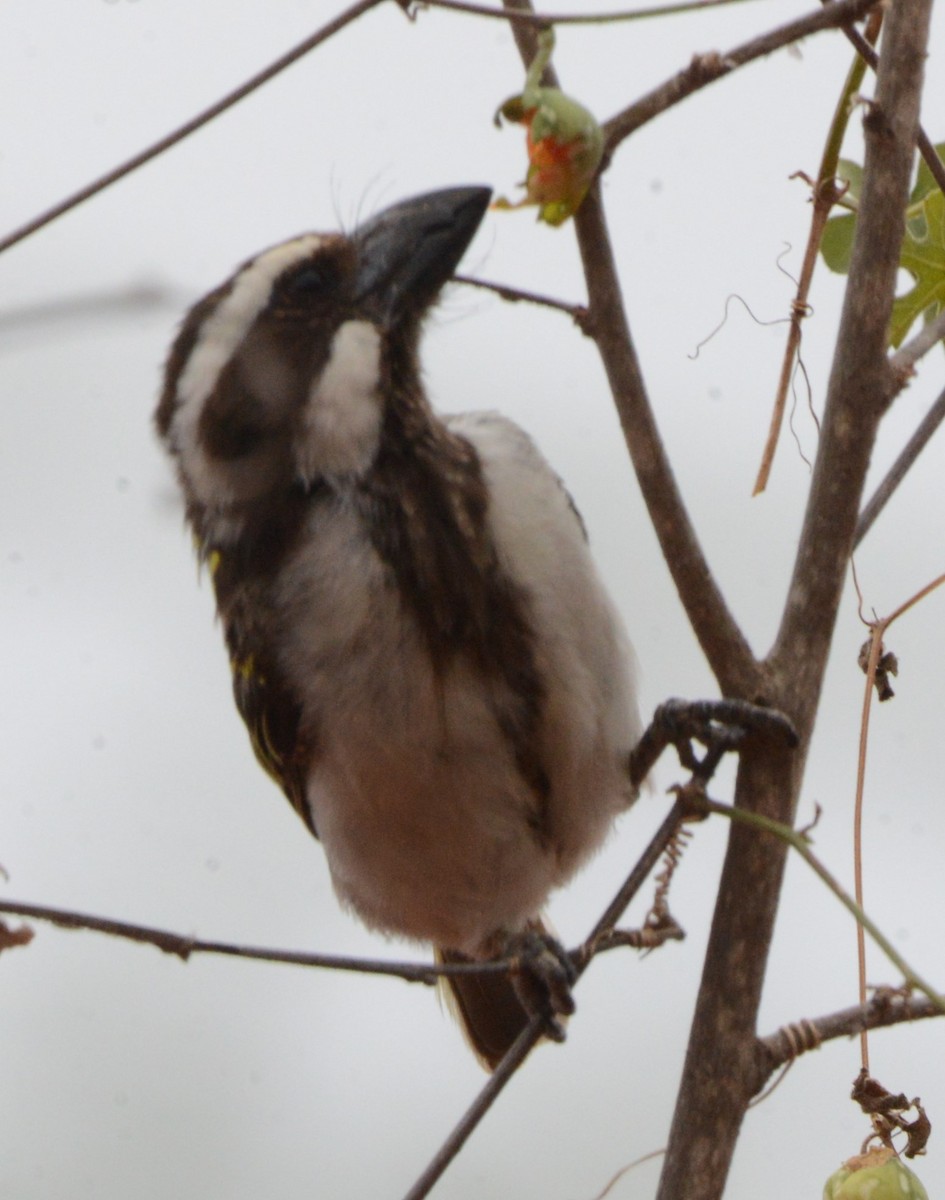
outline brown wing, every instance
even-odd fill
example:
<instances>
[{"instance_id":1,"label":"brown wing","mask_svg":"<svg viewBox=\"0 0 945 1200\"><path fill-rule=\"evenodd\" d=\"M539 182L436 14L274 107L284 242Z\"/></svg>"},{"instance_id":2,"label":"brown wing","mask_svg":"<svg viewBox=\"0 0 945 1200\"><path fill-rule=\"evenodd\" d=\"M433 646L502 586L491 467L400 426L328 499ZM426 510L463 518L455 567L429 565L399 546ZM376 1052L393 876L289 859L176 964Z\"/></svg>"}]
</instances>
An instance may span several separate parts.
<instances>
[{"instance_id":1,"label":"brown wing","mask_svg":"<svg viewBox=\"0 0 945 1200\"><path fill-rule=\"evenodd\" d=\"M302 707L279 666L277 657L271 647L273 634L267 591L269 556L285 549L291 540L284 529L269 525L244 543L225 550L213 549L201 554L211 573L231 664L234 699L247 729L258 762L280 787L312 833L317 835L306 797L305 780L314 750L312 733L303 731Z\"/></svg>"},{"instance_id":2,"label":"brown wing","mask_svg":"<svg viewBox=\"0 0 945 1200\"><path fill-rule=\"evenodd\" d=\"M303 744L300 729L301 710L264 656L248 651L231 656L234 698L247 729L256 758L263 768L280 787L313 834L317 835L305 793L305 765L309 760L309 751Z\"/></svg>"}]
</instances>

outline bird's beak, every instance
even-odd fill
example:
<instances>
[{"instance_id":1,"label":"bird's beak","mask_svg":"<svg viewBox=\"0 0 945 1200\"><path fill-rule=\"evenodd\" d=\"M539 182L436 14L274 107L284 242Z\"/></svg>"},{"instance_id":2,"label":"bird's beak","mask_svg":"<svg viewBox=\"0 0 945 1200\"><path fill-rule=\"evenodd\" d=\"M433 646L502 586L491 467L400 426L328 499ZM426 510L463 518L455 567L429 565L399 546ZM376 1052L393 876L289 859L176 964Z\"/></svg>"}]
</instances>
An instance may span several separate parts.
<instances>
[{"instance_id":1,"label":"bird's beak","mask_svg":"<svg viewBox=\"0 0 945 1200\"><path fill-rule=\"evenodd\" d=\"M379 213L359 229L353 239L358 255L357 300L364 313L386 327L394 326L409 316L422 314L452 274L477 230L490 200L491 190L485 187L459 187L424 194L401 202Z\"/></svg>"}]
</instances>

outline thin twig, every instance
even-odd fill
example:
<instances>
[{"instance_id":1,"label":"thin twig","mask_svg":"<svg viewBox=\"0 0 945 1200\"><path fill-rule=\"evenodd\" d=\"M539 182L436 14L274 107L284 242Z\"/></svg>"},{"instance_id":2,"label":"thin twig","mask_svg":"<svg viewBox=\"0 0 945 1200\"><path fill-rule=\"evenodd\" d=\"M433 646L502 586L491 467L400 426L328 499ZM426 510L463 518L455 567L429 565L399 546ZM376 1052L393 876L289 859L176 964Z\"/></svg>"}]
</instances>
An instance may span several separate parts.
<instances>
[{"instance_id":1,"label":"thin twig","mask_svg":"<svg viewBox=\"0 0 945 1200\"><path fill-rule=\"evenodd\" d=\"M254 947L193 937L155 928L52 907L5 900L0 902L0 913L47 922L66 929L92 931L143 944L149 944L186 962L193 954L212 954L267 962L394 977L433 986L438 978L460 974L503 973L509 970L511 964L503 960L464 964L416 964Z\"/></svg>"},{"instance_id":2,"label":"thin twig","mask_svg":"<svg viewBox=\"0 0 945 1200\"><path fill-rule=\"evenodd\" d=\"M833 1039L856 1036L866 1030L880 1028L918 1020L943 1016L942 1009L928 998L911 996L899 989L878 989L867 1003L816 1018L806 1018L800 1023L782 1028L758 1040L772 1073L802 1054L820 1047L822 1043Z\"/></svg>"},{"instance_id":3,"label":"thin twig","mask_svg":"<svg viewBox=\"0 0 945 1200\"><path fill-rule=\"evenodd\" d=\"M945 582L945 575L941 575L907 600L885 618L873 621L870 626L870 648L865 672L866 676L859 737L854 816L854 864L855 900L860 909L864 908L862 845L862 816L870 717L878 669L883 651L883 643L887 630L900 617ZM865 924L858 920L857 929L858 991L860 1004L865 1006L867 987ZM869 1074L869 1055L868 1032L865 1028L860 1031L861 1063L864 1072Z\"/></svg>"},{"instance_id":4,"label":"thin twig","mask_svg":"<svg viewBox=\"0 0 945 1200\"><path fill-rule=\"evenodd\" d=\"M745 2L745 0L680 0L662 5L654 5L628 10L612 12L557 14L495 8L468 0L415 0L410 5L410 9L435 8L541 27L571 24L604 24L632 21L699 11Z\"/></svg>"},{"instance_id":5,"label":"thin twig","mask_svg":"<svg viewBox=\"0 0 945 1200\"><path fill-rule=\"evenodd\" d=\"M862 824L863 798L870 718L872 703L886 632L895 621L932 592L945 583L945 573L922 588L885 618L874 620L870 625L870 647L866 669L865 691L862 710L858 754L854 820L854 865L856 902L862 911L864 903L862 864ZM858 922L857 945L859 997L861 1005L866 1004L866 957L864 923ZM868 1032L864 1028L860 1034L862 1069L869 1074Z\"/></svg>"},{"instance_id":6,"label":"thin twig","mask_svg":"<svg viewBox=\"0 0 945 1200\"><path fill-rule=\"evenodd\" d=\"M404 1200L421 1200L428 1195L488 1111L515 1072L541 1037L543 1025L541 1016L532 1019L509 1050L433 1158L406 1195ZM574 956L575 968L579 978L593 956L597 942L604 940L606 933L614 927L661 857L686 811L686 805L678 799L661 824L625 882L582 944L583 952Z\"/></svg>"},{"instance_id":7,"label":"thin twig","mask_svg":"<svg viewBox=\"0 0 945 1200\"><path fill-rule=\"evenodd\" d=\"M945 419L945 389L939 395L860 514L854 536L854 548L859 545L928 442Z\"/></svg>"},{"instance_id":8,"label":"thin twig","mask_svg":"<svg viewBox=\"0 0 945 1200\"><path fill-rule=\"evenodd\" d=\"M452 282L491 291L507 302L525 302L567 314L584 332L588 317L588 309L583 305L570 303L523 289L459 274L455 274Z\"/></svg>"},{"instance_id":9,"label":"thin twig","mask_svg":"<svg viewBox=\"0 0 945 1200\"><path fill-rule=\"evenodd\" d=\"M879 929L854 898L850 896L826 867L812 851L804 834L787 825L755 812L751 812L707 799L703 802L706 810L729 818L734 821L771 834L784 842L797 852L848 910L886 956L901 973L907 987L922 991L941 1014L945 1014L945 995L940 993L911 967L888 938Z\"/></svg>"},{"instance_id":10,"label":"thin twig","mask_svg":"<svg viewBox=\"0 0 945 1200\"><path fill-rule=\"evenodd\" d=\"M761 692L752 651L731 614L711 572L684 503L657 426L630 331L599 186L593 186L573 218L589 297L589 327L601 356L626 443L649 514L687 616L725 696L752 696ZM531 26L515 25L512 30L520 56L527 66L536 53L536 32ZM531 12L529 0L503 0L507 9ZM546 86L559 86L552 64L542 78Z\"/></svg>"},{"instance_id":11,"label":"thin twig","mask_svg":"<svg viewBox=\"0 0 945 1200\"><path fill-rule=\"evenodd\" d=\"M790 313L788 339L783 357L769 429L752 495L757 496L766 489L780 436L789 390L802 337L802 322L809 314L808 298L822 236L836 193L836 187L830 179L815 187L812 219L799 280Z\"/></svg>"},{"instance_id":12,"label":"thin twig","mask_svg":"<svg viewBox=\"0 0 945 1200\"><path fill-rule=\"evenodd\" d=\"M665 1154L665 1147L660 1147L641 1156L620 1168L609 1180L598 1194L592 1200L604 1200L614 1187L623 1177L636 1168Z\"/></svg>"},{"instance_id":13,"label":"thin twig","mask_svg":"<svg viewBox=\"0 0 945 1200\"><path fill-rule=\"evenodd\" d=\"M883 622L883 628L884 632L898 619L932 592L945 584L945 573L932 580L886 617Z\"/></svg>"},{"instance_id":14,"label":"thin twig","mask_svg":"<svg viewBox=\"0 0 945 1200\"><path fill-rule=\"evenodd\" d=\"M812 187L812 217L800 274L791 308L790 326L768 435L752 494L756 496L764 491L767 485L782 427L788 391L800 345L802 321L809 313L809 294L824 231L830 212L845 190L836 178L841 147L851 117L853 97L859 92L867 65L861 56L855 55L834 111L816 179ZM874 43L881 27L882 10L874 10L870 15L868 34L869 42Z\"/></svg>"},{"instance_id":15,"label":"thin twig","mask_svg":"<svg viewBox=\"0 0 945 1200\"><path fill-rule=\"evenodd\" d=\"M872 699L876 678L876 671L883 648L883 624L877 621L872 627L868 662L866 672L865 692L861 716L854 803L853 847L854 869L854 890L856 902L862 910L864 906L862 835L863 798ZM862 922L857 922L856 939L857 953L858 997L860 1005L865 1005L867 996L865 931ZM869 1046L867 1029L860 1031L861 1068L869 1074Z\"/></svg>"},{"instance_id":16,"label":"thin twig","mask_svg":"<svg viewBox=\"0 0 945 1200\"><path fill-rule=\"evenodd\" d=\"M725 54L713 53L695 56L689 66L608 120L603 124L607 153L611 154L620 142L652 119L703 87L751 61L769 54L814 33L848 23L860 17L874 5L877 0L834 0L828 6L751 40Z\"/></svg>"},{"instance_id":17,"label":"thin twig","mask_svg":"<svg viewBox=\"0 0 945 1200\"><path fill-rule=\"evenodd\" d=\"M931 140L920 123L918 128L917 147L930 172L943 193L945 193L945 165L939 157ZM857 29L846 24L843 28L844 34L857 51L872 69L876 69L879 59L876 51ZM821 0L832 9L834 0Z\"/></svg>"},{"instance_id":18,"label":"thin twig","mask_svg":"<svg viewBox=\"0 0 945 1200\"><path fill-rule=\"evenodd\" d=\"M603 363L637 479L667 565L688 618L724 696L751 697L762 693L752 650L733 617L707 561L679 489L655 419L628 324L599 188L594 186L574 217L588 290L591 327Z\"/></svg>"},{"instance_id":19,"label":"thin twig","mask_svg":"<svg viewBox=\"0 0 945 1200\"><path fill-rule=\"evenodd\" d=\"M887 355L887 333L898 271L915 145L925 48L919 53L912 44L927 28L929 0L924 1L913 16L894 6L887 11L883 40L884 73L880 70L876 99L865 117L866 160L851 261L810 492L786 604L770 665L790 679L796 695L816 694L834 627L835 615L846 576L862 490L879 423L896 380Z\"/></svg>"},{"instance_id":20,"label":"thin twig","mask_svg":"<svg viewBox=\"0 0 945 1200\"><path fill-rule=\"evenodd\" d=\"M369 10L383 0L358 0L292 49L222 98L172 132L99 178L31 220L0 240L0 254L163 153L230 108Z\"/></svg>"},{"instance_id":21,"label":"thin twig","mask_svg":"<svg viewBox=\"0 0 945 1200\"><path fill-rule=\"evenodd\" d=\"M945 339L945 309L929 322L925 323L917 334L891 357L891 366L902 379L904 385L912 375L915 364L926 354Z\"/></svg>"}]
</instances>

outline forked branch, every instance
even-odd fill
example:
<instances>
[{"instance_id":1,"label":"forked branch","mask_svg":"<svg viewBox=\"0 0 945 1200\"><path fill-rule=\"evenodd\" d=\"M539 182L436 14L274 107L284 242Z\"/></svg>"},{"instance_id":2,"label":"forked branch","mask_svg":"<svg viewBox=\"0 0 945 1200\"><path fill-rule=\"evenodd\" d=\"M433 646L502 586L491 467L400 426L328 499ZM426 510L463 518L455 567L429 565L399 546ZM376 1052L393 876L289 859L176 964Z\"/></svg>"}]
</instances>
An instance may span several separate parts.
<instances>
[{"instance_id":1,"label":"forked branch","mask_svg":"<svg viewBox=\"0 0 945 1200\"><path fill-rule=\"evenodd\" d=\"M805 748L813 727L872 447L893 377L886 353L886 332L891 311L914 153L931 0L892 5L887 13L880 55L876 100L865 116L866 166L854 249L803 530L777 642L767 664L768 701L792 717ZM658 1200L715 1200L721 1194L758 1068L756 1023L783 875L785 847L736 827L730 836ZM747 747L741 761L736 791L736 807L787 824L792 823L802 776L804 752L789 760L773 745Z\"/></svg>"}]
</instances>

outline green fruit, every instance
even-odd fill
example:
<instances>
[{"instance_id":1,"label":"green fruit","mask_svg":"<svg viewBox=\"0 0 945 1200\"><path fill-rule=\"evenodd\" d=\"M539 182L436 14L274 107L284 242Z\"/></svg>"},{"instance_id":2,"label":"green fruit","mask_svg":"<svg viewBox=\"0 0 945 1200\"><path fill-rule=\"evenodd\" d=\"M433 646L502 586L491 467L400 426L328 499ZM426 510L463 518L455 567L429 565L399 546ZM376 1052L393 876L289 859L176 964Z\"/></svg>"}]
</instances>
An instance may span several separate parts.
<instances>
[{"instance_id":1,"label":"green fruit","mask_svg":"<svg viewBox=\"0 0 945 1200\"><path fill-rule=\"evenodd\" d=\"M928 1200L928 1194L917 1176L888 1150L883 1148L849 1160L827 1180L823 1193L823 1200Z\"/></svg>"}]
</instances>

